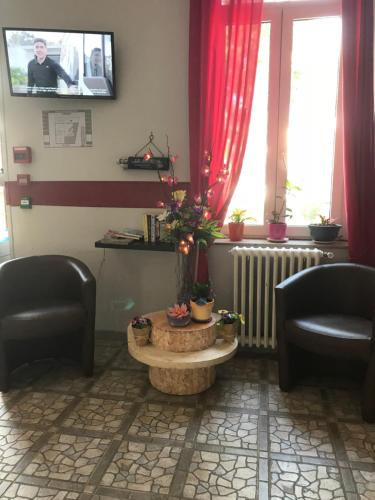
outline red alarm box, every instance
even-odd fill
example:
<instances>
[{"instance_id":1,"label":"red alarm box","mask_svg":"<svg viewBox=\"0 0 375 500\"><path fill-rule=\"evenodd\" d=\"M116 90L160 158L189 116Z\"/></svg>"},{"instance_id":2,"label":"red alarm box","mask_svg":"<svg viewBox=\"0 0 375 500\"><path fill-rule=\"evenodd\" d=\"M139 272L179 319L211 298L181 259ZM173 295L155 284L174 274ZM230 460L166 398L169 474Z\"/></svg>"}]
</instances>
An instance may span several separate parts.
<instances>
[{"instance_id":1,"label":"red alarm box","mask_svg":"<svg viewBox=\"0 0 375 500\"><path fill-rule=\"evenodd\" d=\"M21 147L13 147L13 159L14 163L22 164L26 164L31 163L32 159L32 156L31 147L25 146Z\"/></svg>"}]
</instances>

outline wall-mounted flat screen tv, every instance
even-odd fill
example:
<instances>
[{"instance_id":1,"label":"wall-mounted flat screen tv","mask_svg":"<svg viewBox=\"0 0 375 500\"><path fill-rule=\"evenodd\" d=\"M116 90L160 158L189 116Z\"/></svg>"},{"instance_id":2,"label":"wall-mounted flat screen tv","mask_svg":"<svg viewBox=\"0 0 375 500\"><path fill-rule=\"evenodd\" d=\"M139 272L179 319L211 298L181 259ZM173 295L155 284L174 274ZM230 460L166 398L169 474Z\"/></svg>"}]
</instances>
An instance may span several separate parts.
<instances>
[{"instance_id":1,"label":"wall-mounted flat screen tv","mask_svg":"<svg viewBox=\"0 0 375 500\"><path fill-rule=\"evenodd\" d=\"M3 32L7 61L11 96L81 98L115 99L114 37L112 32L99 32L37 29L3 28Z\"/></svg>"}]
</instances>

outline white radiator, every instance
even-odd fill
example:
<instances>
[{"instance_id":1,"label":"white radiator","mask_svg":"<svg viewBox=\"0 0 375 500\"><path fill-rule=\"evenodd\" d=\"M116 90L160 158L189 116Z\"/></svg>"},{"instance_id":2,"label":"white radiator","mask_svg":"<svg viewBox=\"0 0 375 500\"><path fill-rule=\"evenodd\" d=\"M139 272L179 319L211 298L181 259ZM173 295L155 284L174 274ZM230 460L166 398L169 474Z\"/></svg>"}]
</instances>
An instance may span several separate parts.
<instances>
[{"instance_id":1,"label":"white radiator","mask_svg":"<svg viewBox=\"0 0 375 500\"><path fill-rule=\"evenodd\" d=\"M276 349L276 332L274 287L283 280L303 269L320 264L321 256L333 257L332 253L327 254L318 249L284 248L234 247L230 252L234 258L234 281L233 285L234 293L234 310L241 313L245 319L245 324L241 326L240 342L242 346L246 345Z\"/></svg>"}]
</instances>

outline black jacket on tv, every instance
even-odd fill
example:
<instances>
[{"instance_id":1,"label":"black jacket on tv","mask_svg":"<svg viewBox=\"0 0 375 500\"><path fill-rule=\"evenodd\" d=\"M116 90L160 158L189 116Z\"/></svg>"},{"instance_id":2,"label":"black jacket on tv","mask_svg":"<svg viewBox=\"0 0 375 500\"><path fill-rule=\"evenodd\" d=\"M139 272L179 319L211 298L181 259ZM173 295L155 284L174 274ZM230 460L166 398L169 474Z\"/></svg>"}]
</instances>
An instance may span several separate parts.
<instances>
[{"instance_id":1,"label":"black jacket on tv","mask_svg":"<svg viewBox=\"0 0 375 500\"><path fill-rule=\"evenodd\" d=\"M32 93L33 86L35 86L38 92L56 92L57 88L57 77L62 78L68 86L74 85L73 81L60 65L47 56L42 64L38 63L36 57L28 63L28 93Z\"/></svg>"}]
</instances>

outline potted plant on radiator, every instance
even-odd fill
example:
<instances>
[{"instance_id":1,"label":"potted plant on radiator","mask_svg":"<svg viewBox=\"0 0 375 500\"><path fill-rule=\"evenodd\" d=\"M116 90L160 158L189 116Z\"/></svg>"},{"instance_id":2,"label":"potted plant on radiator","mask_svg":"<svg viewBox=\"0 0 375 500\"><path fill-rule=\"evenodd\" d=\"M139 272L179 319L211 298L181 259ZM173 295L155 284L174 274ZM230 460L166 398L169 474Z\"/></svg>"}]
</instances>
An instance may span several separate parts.
<instances>
[{"instance_id":1,"label":"potted plant on radiator","mask_svg":"<svg viewBox=\"0 0 375 500\"><path fill-rule=\"evenodd\" d=\"M315 223L309 224L310 234L312 239L316 242L325 242L323 243L331 242L337 239L342 225L334 223L334 219L331 219L322 215L319 215L320 221L319 223Z\"/></svg>"},{"instance_id":2,"label":"potted plant on radiator","mask_svg":"<svg viewBox=\"0 0 375 500\"><path fill-rule=\"evenodd\" d=\"M228 223L229 239L232 241L241 241L243 238L244 229L246 220L255 220L253 217L247 216L247 212L245 209L235 208L229 217L230 222Z\"/></svg>"},{"instance_id":3,"label":"potted plant on radiator","mask_svg":"<svg viewBox=\"0 0 375 500\"><path fill-rule=\"evenodd\" d=\"M287 180L284 188L285 192L284 196L278 195L275 191L274 208L268 221L269 235L268 240L276 242L286 242L286 235L287 225L285 220L292 217L292 210L286 206L286 200L288 195L296 191L301 191L301 188L292 184L291 182ZM281 204L278 209L278 200L281 200Z\"/></svg>"}]
</instances>

